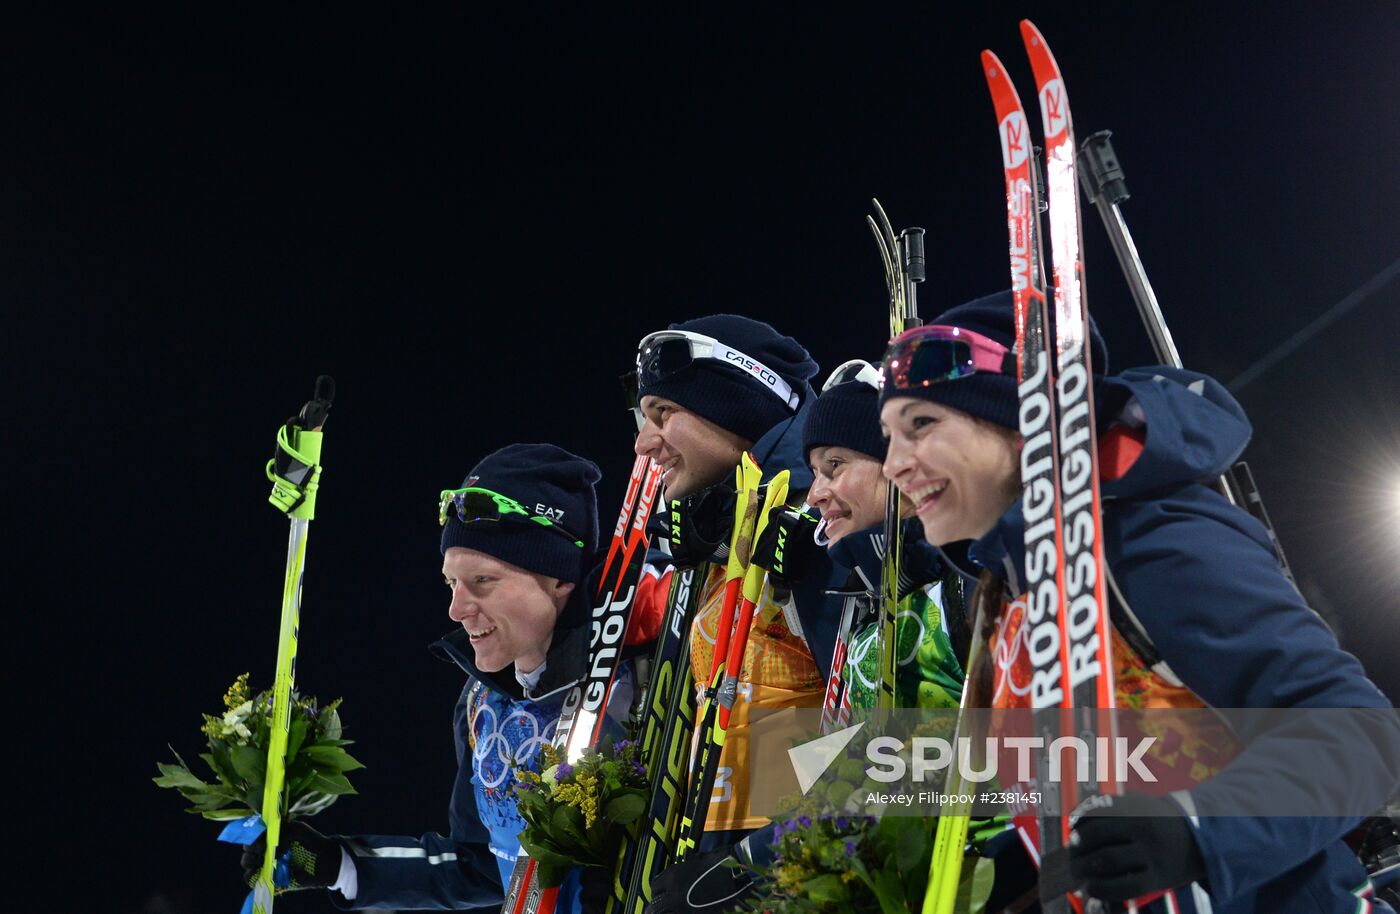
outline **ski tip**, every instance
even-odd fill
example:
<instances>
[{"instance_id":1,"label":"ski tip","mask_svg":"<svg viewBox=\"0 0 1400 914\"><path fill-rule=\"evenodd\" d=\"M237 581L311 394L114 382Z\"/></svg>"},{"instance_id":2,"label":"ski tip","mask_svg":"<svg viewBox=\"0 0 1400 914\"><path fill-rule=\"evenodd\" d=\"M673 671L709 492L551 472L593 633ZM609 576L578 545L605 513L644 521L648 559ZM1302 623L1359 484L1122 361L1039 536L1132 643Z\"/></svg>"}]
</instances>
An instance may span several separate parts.
<instances>
[{"instance_id":1,"label":"ski tip","mask_svg":"<svg viewBox=\"0 0 1400 914\"><path fill-rule=\"evenodd\" d=\"M1044 47L1045 42L1042 34L1036 25L1029 19L1022 19L1019 24L1020 31L1024 40L1028 46L1037 45Z\"/></svg>"},{"instance_id":2,"label":"ski tip","mask_svg":"<svg viewBox=\"0 0 1400 914\"><path fill-rule=\"evenodd\" d=\"M983 49L980 54L980 59L985 73L989 79L994 77L999 73L1004 73L1004 67L996 54L989 49Z\"/></svg>"}]
</instances>

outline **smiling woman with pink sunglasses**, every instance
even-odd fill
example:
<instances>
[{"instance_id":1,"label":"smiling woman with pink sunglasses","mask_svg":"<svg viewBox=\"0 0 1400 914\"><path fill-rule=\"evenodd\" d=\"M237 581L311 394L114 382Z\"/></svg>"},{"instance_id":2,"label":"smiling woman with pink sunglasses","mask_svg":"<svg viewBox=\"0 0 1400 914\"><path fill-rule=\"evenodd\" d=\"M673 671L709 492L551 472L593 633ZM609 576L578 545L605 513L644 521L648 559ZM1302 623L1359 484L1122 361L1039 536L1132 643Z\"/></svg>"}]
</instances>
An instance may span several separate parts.
<instances>
[{"instance_id":1,"label":"smiling woman with pink sunglasses","mask_svg":"<svg viewBox=\"0 0 1400 914\"><path fill-rule=\"evenodd\" d=\"M1210 485L1243 451L1252 430L1242 410L1218 382L1195 372L1157 366L1094 379L1102 500L1103 572L1108 582L1112 677L1117 706L1139 708L1267 708L1388 709L1390 705L1285 576L1264 526ZM1341 714L1326 735L1282 725L1239 732L1249 746L1225 768L1186 792L1108 796L1077 820L1068 846L1073 885L1100 901L1121 902L1166 892L1175 897L1142 910L1200 910L1203 899L1218 913L1368 910L1370 882L1359 859L1340 838L1382 804L1400 781L1400 729L1392 714L1372 728ZM969 706L1026 707L1031 703L1025 568L1046 558L1038 547L1028 558L1025 542L1040 496L1023 511L1018 386L1012 350L1017 338L1010 291L959 306L891 341L884 360L879 421L890 439L884 472L910 500L927 540L980 584L971 605L985 607L987 624L972 637L987 641L991 669L969 671ZM1234 798L1269 786L1271 799L1288 780L1287 772L1326 772L1307 781L1327 814L1211 815ZM1108 353L1092 327L1087 343L1095 370L1105 370Z\"/></svg>"}]
</instances>

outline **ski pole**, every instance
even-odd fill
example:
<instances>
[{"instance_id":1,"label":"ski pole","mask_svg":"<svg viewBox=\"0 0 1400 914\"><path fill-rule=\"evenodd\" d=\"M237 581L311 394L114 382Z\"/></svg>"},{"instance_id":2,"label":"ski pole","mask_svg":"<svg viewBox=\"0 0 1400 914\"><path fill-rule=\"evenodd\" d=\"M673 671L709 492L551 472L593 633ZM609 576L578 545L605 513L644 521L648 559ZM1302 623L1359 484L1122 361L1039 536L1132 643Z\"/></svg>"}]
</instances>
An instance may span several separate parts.
<instances>
[{"instance_id":1,"label":"ski pole","mask_svg":"<svg viewBox=\"0 0 1400 914\"><path fill-rule=\"evenodd\" d=\"M317 378L313 398L278 430L274 457L266 466L266 475L273 485L268 501L289 517L290 527L282 601L270 736L261 816L266 826L264 863L253 890L253 914L271 914L273 909L274 877L284 801L285 761L289 732L291 693L294 686L302 585L307 535L314 514L321 470L322 430L334 398L334 381L328 375Z\"/></svg>"},{"instance_id":2,"label":"ski pole","mask_svg":"<svg viewBox=\"0 0 1400 914\"><path fill-rule=\"evenodd\" d=\"M745 452L735 474L738 491L721 615L718 620L709 680L698 713L700 724L693 749L691 782L677 832L673 859L680 862L697 846L703 832L728 718L728 711L722 711L719 695L721 688L736 671L725 665L733 661L736 646L741 661L748 630L736 631L735 620L736 606L746 601L751 550L756 537L755 528L761 531L766 519L758 504L761 470L751 455ZM774 487L770 484L767 494L771 497Z\"/></svg>"},{"instance_id":3,"label":"ski pole","mask_svg":"<svg viewBox=\"0 0 1400 914\"><path fill-rule=\"evenodd\" d=\"M1089 136L1081 146L1078 157L1082 189L1099 213L1159 362L1180 369L1184 366L1119 205L1130 197L1124 172L1111 143L1111 131L1104 130ZM1283 572L1296 587L1296 581L1247 462L1239 461L1222 475L1219 487L1222 494L1233 504L1243 507L1264 526L1277 555Z\"/></svg>"}]
</instances>

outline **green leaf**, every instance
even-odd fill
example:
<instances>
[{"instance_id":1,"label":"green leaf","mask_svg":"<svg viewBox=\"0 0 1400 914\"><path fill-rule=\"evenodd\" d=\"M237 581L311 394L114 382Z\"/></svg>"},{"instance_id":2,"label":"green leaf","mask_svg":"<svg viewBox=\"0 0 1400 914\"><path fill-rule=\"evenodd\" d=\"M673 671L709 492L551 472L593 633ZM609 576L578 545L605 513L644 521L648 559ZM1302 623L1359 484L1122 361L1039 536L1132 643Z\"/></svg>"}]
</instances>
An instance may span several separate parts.
<instances>
[{"instance_id":1,"label":"green leaf","mask_svg":"<svg viewBox=\"0 0 1400 914\"><path fill-rule=\"evenodd\" d=\"M338 712L333 703L322 710L318 718L318 726L321 740L336 740L341 738L342 727Z\"/></svg>"},{"instance_id":2,"label":"green leaf","mask_svg":"<svg viewBox=\"0 0 1400 914\"><path fill-rule=\"evenodd\" d=\"M211 811L204 811L200 814L206 819L217 821L226 821L244 818L253 814L253 810L246 807L238 807L234 808ZM196 810L190 810L190 812L196 812Z\"/></svg>"},{"instance_id":3,"label":"green leaf","mask_svg":"<svg viewBox=\"0 0 1400 914\"><path fill-rule=\"evenodd\" d=\"M190 772L186 766L166 763L156 763L163 776L153 778L153 782L162 787L207 787L211 786Z\"/></svg>"},{"instance_id":4,"label":"green leaf","mask_svg":"<svg viewBox=\"0 0 1400 914\"><path fill-rule=\"evenodd\" d=\"M608 821L620 825L626 825L640 818L645 810L646 802L640 792L629 792L621 793L609 801L604 809L604 815Z\"/></svg>"},{"instance_id":5,"label":"green leaf","mask_svg":"<svg viewBox=\"0 0 1400 914\"><path fill-rule=\"evenodd\" d=\"M571 859L551 844L546 843L547 839L530 836L523 832L519 839L523 850L538 864L542 865L547 863L566 867L572 865Z\"/></svg>"},{"instance_id":6,"label":"green leaf","mask_svg":"<svg viewBox=\"0 0 1400 914\"><path fill-rule=\"evenodd\" d=\"M896 865L901 873L908 874L918 871L927 872L930 864L931 844L927 833L922 826L921 819L907 819L913 825L902 830L898 837L896 847Z\"/></svg>"},{"instance_id":7,"label":"green leaf","mask_svg":"<svg viewBox=\"0 0 1400 914\"><path fill-rule=\"evenodd\" d=\"M321 792L334 795L350 795L356 793L349 781L343 774L335 773L331 774L316 774L311 783L311 789Z\"/></svg>"},{"instance_id":8,"label":"green leaf","mask_svg":"<svg viewBox=\"0 0 1400 914\"><path fill-rule=\"evenodd\" d=\"M556 836L567 837L573 844L581 846L587 842L584 836L584 818L581 811L571 806L561 806L556 808L551 819L552 830Z\"/></svg>"},{"instance_id":9,"label":"green leaf","mask_svg":"<svg viewBox=\"0 0 1400 914\"><path fill-rule=\"evenodd\" d=\"M839 874L827 873L806 881L802 885L802 889L812 901L822 904L844 905L850 901L849 893Z\"/></svg>"},{"instance_id":10,"label":"green leaf","mask_svg":"<svg viewBox=\"0 0 1400 914\"><path fill-rule=\"evenodd\" d=\"M993 859L978 857L974 866L970 867L964 865L955 903L955 911L971 914L983 914L995 880L995 867Z\"/></svg>"},{"instance_id":11,"label":"green leaf","mask_svg":"<svg viewBox=\"0 0 1400 914\"><path fill-rule=\"evenodd\" d=\"M328 769L339 772L361 769L365 766L340 747L313 745L306 747L303 751L303 755L311 760L317 768Z\"/></svg>"},{"instance_id":12,"label":"green leaf","mask_svg":"<svg viewBox=\"0 0 1400 914\"><path fill-rule=\"evenodd\" d=\"M243 804L240 797L223 792L208 792L197 795L186 795L191 802L193 808L202 811L211 811L235 805L241 808Z\"/></svg>"},{"instance_id":13,"label":"green leaf","mask_svg":"<svg viewBox=\"0 0 1400 914\"><path fill-rule=\"evenodd\" d=\"M226 784L242 788L242 779L237 775L233 765L229 746L221 741L210 740L209 744L211 751L207 760L210 763L220 780Z\"/></svg>"},{"instance_id":14,"label":"green leaf","mask_svg":"<svg viewBox=\"0 0 1400 914\"><path fill-rule=\"evenodd\" d=\"M233 769L239 781L260 791L264 782L266 767L266 754L252 747L248 746L236 746L231 748L229 755Z\"/></svg>"},{"instance_id":15,"label":"green leaf","mask_svg":"<svg viewBox=\"0 0 1400 914\"><path fill-rule=\"evenodd\" d=\"M544 888L555 888L563 884L574 864L567 861L561 864L537 861L536 873L540 885Z\"/></svg>"},{"instance_id":16,"label":"green leaf","mask_svg":"<svg viewBox=\"0 0 1400 914\"><path fill-rule=\"evenodd\" d=\"M906 900L901 881L895 871L887 869L882 869L874 872L873 889L881 908L882 914L908 914L910 907Z\"/></svg>"},{"instance_id":17,"label":"green leaf","mask_svg":"<svg viewBox=\"0 0 1400 914\"><path fill-rule=\"evenodd\" d=\"M289 765L296 757L306 737L309 725L309 721L305 717L297 716L290 723L286 756Z\"/></svg>"}]
</instances>

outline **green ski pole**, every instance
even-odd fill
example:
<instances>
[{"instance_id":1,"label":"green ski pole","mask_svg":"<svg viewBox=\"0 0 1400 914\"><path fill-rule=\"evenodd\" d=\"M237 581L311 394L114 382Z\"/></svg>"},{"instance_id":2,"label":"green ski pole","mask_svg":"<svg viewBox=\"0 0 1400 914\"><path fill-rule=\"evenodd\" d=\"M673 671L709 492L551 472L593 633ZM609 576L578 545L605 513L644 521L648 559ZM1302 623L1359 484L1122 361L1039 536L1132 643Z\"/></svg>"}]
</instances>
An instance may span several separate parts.
<instances>
[{"instance_id":1,"label":"green ski pole","mask_svg":"<svg viewBox=\"0 0 1400 914\"><path fill-rule=\"evenodd\" d=\"M273 693L272 719L261 814L266 826L264 862L253 891L253 914L271 914L273 909L274 875L283 809L286 753L289 732L291 693L294 685L302 584L307 535L314 512L321 471L322 430L334 397L334 382L328 375L317 378L314 398L305 404L298 415L288 420L278 431L275 457L267 463L266 473L273 486L269 502L289 517L290 526Z\"/></svg>"}]
</instances>

